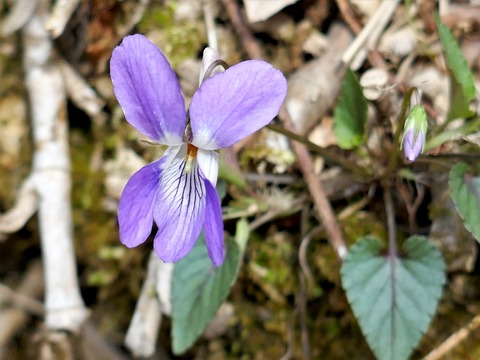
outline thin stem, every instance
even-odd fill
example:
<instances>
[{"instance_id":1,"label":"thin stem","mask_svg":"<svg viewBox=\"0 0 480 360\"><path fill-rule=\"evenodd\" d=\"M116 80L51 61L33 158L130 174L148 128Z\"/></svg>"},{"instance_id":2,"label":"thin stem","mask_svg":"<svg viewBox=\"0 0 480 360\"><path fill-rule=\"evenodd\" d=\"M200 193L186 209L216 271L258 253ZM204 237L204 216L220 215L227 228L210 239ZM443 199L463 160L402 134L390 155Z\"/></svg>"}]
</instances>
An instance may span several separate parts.
<instances>
[{"instance_id":1,"label":"thin stem","mask_svg":"<svg viewBox=\"0 0 480 360\"><path fill-rule=\"evenodd\" d=\"M397 119L397 128L394 135L394 141L393 139L392 149L387 167L383 175L383 179L388 179L397 164L398 154L400 150L400 138L403 131L406 118L405 116L410 104L410 100L413 92L418 91L416 87L412 87L407 90L404 98L401 111Z\"/></svg>"},{"instance_id":2,"label":"thin stem","mask_svg":"<svg viewBox=\"0 0 480 360\"><path fill-rule=\"evenodd\" d=\"M384 185L384 195L385 209L387 220L388 233L389 253L389 257L392 259L397 256L396 239L396 233L395 212L392 197L391 188L389 184Z\"/></svg>"},{"instance_id":3,"label":"thin stem","mask_svg":"<svg viewBox=\"0 0 480 360\"><path fill-rule=\"evenodd\" d=\"M471 162L480 160L480 154L474 154L454 153L441 153L439 154L433 155L428 158L424 157L420 157L419 160L423 160L426 161L429 159L459 159L463 161L469 161Z\"/></svg>"},{"instance_id":4,"label":"thin stem","mask_svg":"<svg viewBox=\"0 0 480 360\"><path fill-rule=\"evenodd\" d=\"M303 144L310 150L327 159L339 165L346 170L363 177L369 177L370 175L365 168L360 167L350 162L344 158L317 145L313 143L304 137L293 132L281 126L274 124L270 124L266 126L271 130L284 135L291 140L293 140Z\"/></svg>"},{"instance_id":5,"label":"thin stem","mask_svg":"<svg viewBox=\"0 0 480 360\"><path fill-rule=\"evenodd\" d=\"M303 356L304 360L309 360L311 351L307 321L308 312L307 309L307 301L308 287L311 283L307 283L306 273L300 271L299 275L300 281L300 287L298 293L298 305L301 335L301 340ZM302 267L302 270L308 269L307 272L310 270L308 265L306 248L311 239L307 234L307 231L310 214L308 209L304 208L301 214L300 228L302 241L299 251L299 260L306 267ZM304 251L301 252L302 244L304 244Z\"/></svg>"}]
</instances>

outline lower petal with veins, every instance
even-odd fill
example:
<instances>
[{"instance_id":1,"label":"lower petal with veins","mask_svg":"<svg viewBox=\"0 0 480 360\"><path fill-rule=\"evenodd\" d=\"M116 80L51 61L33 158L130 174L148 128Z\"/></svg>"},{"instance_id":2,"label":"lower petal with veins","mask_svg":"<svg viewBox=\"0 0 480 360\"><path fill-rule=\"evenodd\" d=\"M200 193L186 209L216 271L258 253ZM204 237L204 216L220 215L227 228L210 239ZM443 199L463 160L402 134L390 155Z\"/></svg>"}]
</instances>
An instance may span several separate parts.
<instances>
[{"instance_id":1,"label":"lower petal with veins","mask_svg":"<svg viewBox=\"0 0 480 360\"><path fill-rule=\"evenodd\" d=\"M182 148L163 174L154 201L153 217L159 229L154 240L154 248L157 254L164 262L177 261L184 257L193 247L204 225L206 196L206 189L196 159L192 159L191 169L186 173L186 151Z\"/></svg>"}]
</instances>

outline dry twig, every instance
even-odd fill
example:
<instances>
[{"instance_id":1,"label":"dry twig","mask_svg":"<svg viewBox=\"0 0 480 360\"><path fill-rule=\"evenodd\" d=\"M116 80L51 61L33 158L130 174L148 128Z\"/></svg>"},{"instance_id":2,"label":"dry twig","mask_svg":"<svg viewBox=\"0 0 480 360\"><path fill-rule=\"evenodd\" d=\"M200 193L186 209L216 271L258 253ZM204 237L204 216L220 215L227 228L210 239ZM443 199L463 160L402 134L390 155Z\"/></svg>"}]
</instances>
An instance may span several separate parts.
<instances>
[{"instance_id":1,"label":"dry twig","mask_svg":"<svg viewBox=\"0 0 480 360\"><path fill-rule=\"evenodd\" d=\"M45 27L50 33L53 38L57 38L62 34L67 23L78 4L80 0L57 0L52 11L50 15L47 19L45 23Z\"/></svg>"},{"instance_id":2,"label":"dry twig","mask_svg":"<svg viewBox=\"0 0 480 360\"><path fill-rule=\"evenodd\" d=\"M359 33L362 29L362 27L360 23L355 17L349 0L336 0L337 5L345 21L349 26L355 33Z\"/></svg>"},{"instance_id":3,"label":"dry twig","mask_svg":"<svg viewBox=\"0 0 480 360\"><path fill-rule=\"evenodd\" d=\"M22 29L24 54L24 65L26 88L30 98L34 148L32 171L33 184L39 200L38 207L39 225L44 267L46 292L45 301L46 312L45 321L49 330L78 330L88 314L80 294L73 243L70 191L71 185L64 80L61 72L52 59L52 42L44 24L47 17L50 4L48 0L37 0L35 12Z\"/></svg>"},{"instance_id":4,"label":"dry twig","mask_svg":"<svg viewBox=\"0 0 480 360\"><path fill-rule=\"evenodd\" d=\"M86 114L95 119L101 112L105 104L105 100L99 97L97 93L92 88L84 79L70 64L65 61L59 61L58 63L64 79L67 95L78 108L83 110Z\"/></svg>"},{"instance_id":5,"label":"dry twig","mask_svg":"<svg viewBox=\"0 0 480 360\"><path fill-rule=\"evenodd\" d=\"M355 57L363 47L367 44L372 48L377 42L384 28L390 20L394 13L400 1L401 0L391 0L382 2L373 16L369 20L350 46L344 53L342 57L343 64L351 64ZM364 61L357 61L355 65L359 66Z\"/></svg>"},{"instance_id":6,"label":"dry twig","mask_svg":"<svg viewBox=\"0 0 480 360\"><path fill-rule=\"evenodd\" d=\"M156 277L159 265L161 261L157 256L153 250L150 255L149 260L146 279L144 281L140 295L137 301L136 307L125 338L125 346L132 352L134 356L141 357L147 357L152 356L155 352L159 329L161 324L162 310L161 305L154 290L156 282Z\"/></svg>"},{"instance_id":7,"label":"dry twig","mask_svg":"<svg viewBox=\"0 0 480 360\"><path fill-rule=\"evenodd\" d=\"M213 9L212 10L213 5L211 0L202 0L202 4L205 24L207 32L208 43L209 47L213 48L218 50L218 41L217 34L215 30L215 22L214 18Z\"/></svg>"},{"instance_id":8,"label":"dry twig","mask_svg":"<svg viewBox=\"0 0 480 360\"><path fill-rule=\"evenodd\" d=\"M425 355L424 360L438 360L445 356L450 352L457 346L462 342L466 340L471 333L477 330L480 326L480 314L472 319L468 324L457 331L444 341L441 345L437 347L426 356Z\"/></svg>"},{"instance_id":9,"label":"dry twig","mask_svg":"<svg viewBox=\"0 0 480 360\"><path fill-rule=\"evenodd\" d=\"M2 303L7 301L16 307L3 307L0 313L0 322L3 326L0 326L0 359L5 359L8 354L8 346L16 334L23 328L30 317L28 313L39 315L43 315L43 304L33 299L40 298L43 292L43 274L40 262L36 261L29 266L18 287L15 291L3 285L1 286L0 297Z\"/></svg>"},{"instance_id":10,"label":"dry twig","mask_svg":"<svg viewBox=\"0 0 480 360\"><path fill-rule=\"evenodd\" d=\"M32 175L25 180L20 189L16 198L16 202L12 208L4 214L0 214L0 233L12 233L20 230L36 211L38 207L38 198L32 177Z\"/></svg>"},{"instance_id":11,"label":"dry twig","mask_svg":"<svg viewBox=\"0 0 480 360\"><path fill-rule=\"evenodd\" d=\"M0 35L7 36L12 34L23 27L33 14L35 10L36 5L36 1L32 0L19 0L14 2L14 6L7 18L3 20L3 22L0 28Z\"/></svg>"}]
</instances>

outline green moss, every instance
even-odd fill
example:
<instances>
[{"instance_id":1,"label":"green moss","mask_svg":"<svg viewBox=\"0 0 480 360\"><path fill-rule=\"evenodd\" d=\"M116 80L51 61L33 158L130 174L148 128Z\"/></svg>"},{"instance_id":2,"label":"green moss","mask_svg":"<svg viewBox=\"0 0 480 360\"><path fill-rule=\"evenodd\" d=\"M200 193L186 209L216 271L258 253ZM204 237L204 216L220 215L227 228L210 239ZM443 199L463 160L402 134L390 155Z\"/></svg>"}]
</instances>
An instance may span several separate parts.
<instances>
[{"instance_id":1,"label":"green moss","mask_svg":"<svg viewBox=\"0 0 480 360\"><path fill-rule=\"evenodd\" d=\"M266 293L270 298L279 303L285 302L285 300L289 295L293 295L297 290L297 276L295 271L292 271L292 258L296 252L293 248L292 241L286 233L279 232L264 239L257 237L251 243L251 249L254 249L250 270L250 274L252 278Z\"/></svg>"},{"instance_id":2,"label":"green moss","mask_svg":"<svg viewBox=\"0 0 480 360\"><path fill-rule=\"evenodd\" d=\"M384 224L374 213L363 211L359 211L350 216L346 219L342 221L341 226L349 246L358 240L358 239L367 235L372 235L380 239L386 239L387 235Z\"/></svg>"},{"instance_id":3,"label":"green moss","mask_svg":"<svg viewBox=\"0 0 480 360\"><path fill-rule=\"evenodd\" d=\"M159 45L162 51L168 58L173 68L186 59L197 58L197 54L201 51L203 46L206 42L206 37L203 30L204 26L203 21L192 21L184 22L176 21L174 17L175 10L178 5L178 1L170 1L164 6L158 4L152 5L138 26L142 33L155 32L156 39L151 39Z\"/></svg>"},{"instance_id":4,"label":"green moss","mask_svg":"<svg viewBox=\"0 0 480 360\"><path fill-rule=\"evenodd\" d=\"M239 332L232 340L231 347L231 354L233 358L244 359L280 359L285 352L285 340L288 336L288 329L291 312L290 308L269 302L262 304L250 302L244 299L244 300L235 304L238 316Z\"/></svg>"}]
</instances>

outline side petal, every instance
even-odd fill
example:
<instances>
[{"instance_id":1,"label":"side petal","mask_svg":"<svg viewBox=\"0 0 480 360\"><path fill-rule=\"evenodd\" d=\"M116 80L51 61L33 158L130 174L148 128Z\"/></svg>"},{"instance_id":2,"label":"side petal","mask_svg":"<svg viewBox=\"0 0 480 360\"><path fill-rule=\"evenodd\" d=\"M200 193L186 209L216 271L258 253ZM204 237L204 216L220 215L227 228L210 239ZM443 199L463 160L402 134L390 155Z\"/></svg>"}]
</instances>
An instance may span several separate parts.
<instances>
[{"instance_id":1,"label":"side petal","mask_svg":"<svg viewBox=\"0 0 480 360\"><path fill-rule=\"evenodd\" d=\"M217 182L218 176L218 153L213 151L209 150L198 149L197 158L198 164L205 178L209 180L213 187L215 187Z\"/></svg>"},{"instance_id":2,"label":"side petal","mask_svg":"<svg viewBox=\"0 0 480 360\"><path fill-rule=\"evenodd\" d=\"M120 199L118 209L119 233L121 242L129 248L137 246L145 241L152 231L153 219L153 212L152 207L155 194L159 184L162 171L161 168L166 158L163 158L158 161L152 163L142 168L133 175L126 184Z\"/></svg>"},{"instance_id":3,"label":"side petal","mask_svg":"<svg viewBox=\"0 0 480 360\"><path fill-rule=\"evenodd\" d=\"M193 139L192 143L197 147L209 150L214 150L232 145L241 139L251 134L267 124L276 116L285 97L287 88L286 80L282 73L264 61L252 60L242 62L213 77L206 79L194 95L189 109Z\"/></svg>"},{"instance_id":4,"label":"side petal","mask_svg":"<svg viewBox=\"0 0 480 360\"><path fill-rule=\"evenodd\" d=\"M183 148L164 172L154 202L153 216L158 228L158 232L154 240L154 248L159 258L165 262L176 262L185 256L193 247L202 229L205 216L206 191L204 182L200 175L200 170L194 159L189 172L185 172L186 164L185 158L186 154L186 145Z\"/></svg>"},{"instance_id":5,"label":"side petal","mask_svg":"<svg viewBox=\"0 0 480 360\"><path fill-rule=\"evenodd\" d=\"M176 76L165 57L155 45L142 35L137 34L125 37L120 45L114 49L110 63L110 72L115 94L124 112L127 121L134 127L154 141L169 145L176 145L181 144L186 124L186 115L184 102L181 92L179 83Z\"/></svg>"},{"instance_id":6,"label":"side petal","mask_svg":"<svg viewBox=\"0 0 480 360\"><path fill-rule=\"evenodd\" d=\"M206 203L205 218L204 231L207 250L212 262L215 266L219 266L223 263L225 254L224 253L224 239L222 214L220 201L217 193L215 189L209 181L205 179L206 197Z\"/></svg>"}]
</instances>

